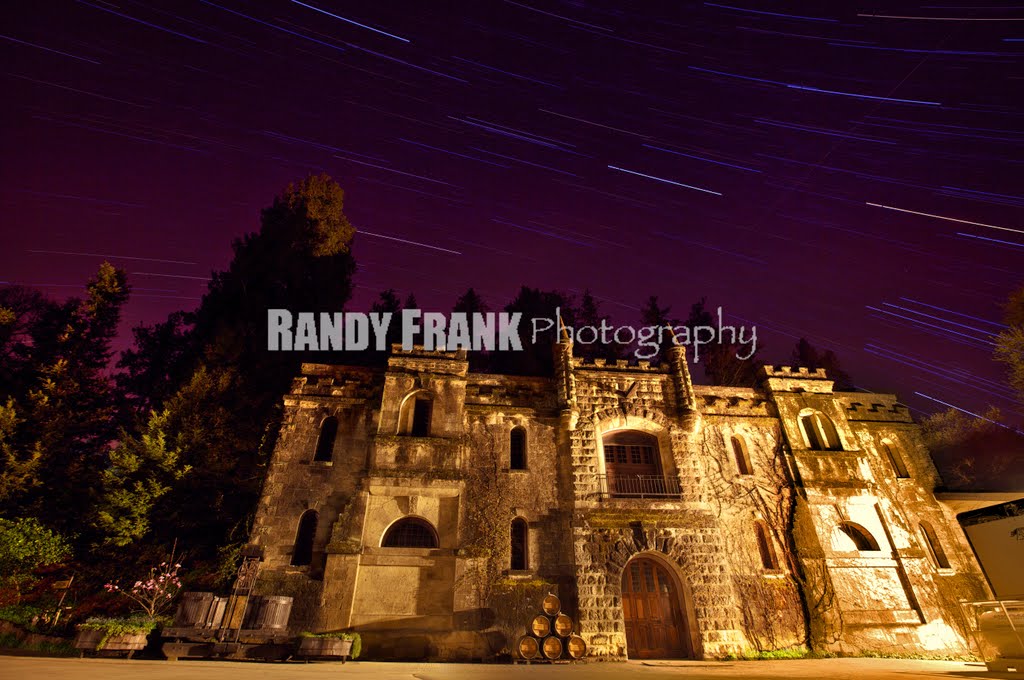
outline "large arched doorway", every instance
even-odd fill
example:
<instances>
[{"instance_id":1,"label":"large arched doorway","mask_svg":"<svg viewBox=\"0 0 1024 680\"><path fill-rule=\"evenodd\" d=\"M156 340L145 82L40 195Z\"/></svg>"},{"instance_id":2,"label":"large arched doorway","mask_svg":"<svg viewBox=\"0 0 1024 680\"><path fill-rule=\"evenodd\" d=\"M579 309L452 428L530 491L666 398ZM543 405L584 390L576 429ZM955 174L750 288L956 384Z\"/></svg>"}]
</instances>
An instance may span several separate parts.
<instances>
[{"instance_id":1,"label":"large arched doorway","mask_svg":"<svg viewBox=\"0 0 1024 680\"><path fill-rule=\"evenodd\" d=\"M631 560L624 569L622 577L622 603L624 614L628 656L635 659L656 658L688 658L692 656L689 634L689 627L680 604L680 596L675 581L664 566L650 557L639 556Z\"/></svg>"}]
</instances>

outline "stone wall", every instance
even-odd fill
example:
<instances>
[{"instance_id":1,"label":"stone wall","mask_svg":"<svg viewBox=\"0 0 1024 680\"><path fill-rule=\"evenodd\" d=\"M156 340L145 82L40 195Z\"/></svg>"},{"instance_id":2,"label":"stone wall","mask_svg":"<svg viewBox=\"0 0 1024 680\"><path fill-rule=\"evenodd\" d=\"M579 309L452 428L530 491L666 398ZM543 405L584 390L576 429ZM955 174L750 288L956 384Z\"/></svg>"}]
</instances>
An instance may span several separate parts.
<instances>
[{"instance_id":1,"label":"stone wall","mask_svg":"<svg viewBox=\"0 0 1024 680\"><path fill-rule=\"evenodd\" d=\"M933 495L938 477L906 408L890 395L834 393L825 372L766 367L763 390L692 385L682 348L672 349L661 366L580 361L568 343L556 346L556 374L548 378L469 374L464 352L394 352L385 371L307 364L284 400L285 416L251 537L265 552L258 592L295 596L292 632L357 629L369 658L480 659L510 652L547 591L557 594L596 658L628 656L621 577L631 558L655 559L670 574L692 653L700 658L811 645L841 651L961 653L966 648L956 599L982 597L988 592L962 531ZM620 430L637 430L655 438L665 493L643 499L610 492L602 438ZM381 542L392 523L411 516L429 522L438 535L436 548L384 548ZM319 513L311 565L292 567L299 518L310 509ZM835 426L835 450L816 451L801 424L802 414L820 413ZM405 435L409 404L417 397L433 400L429 436ZM511 571L509 530L516 517L527 522L527 569ZM313 461L322 422L337 417L339 426L330 461ZM526 469L510 470L510 433L519 426L526 432ZM840 528L853 522L877 541L877 549L860 550ZM942 566L922 535L922 522L932 528L949 566Z\"/></svg>"}]
</instances>

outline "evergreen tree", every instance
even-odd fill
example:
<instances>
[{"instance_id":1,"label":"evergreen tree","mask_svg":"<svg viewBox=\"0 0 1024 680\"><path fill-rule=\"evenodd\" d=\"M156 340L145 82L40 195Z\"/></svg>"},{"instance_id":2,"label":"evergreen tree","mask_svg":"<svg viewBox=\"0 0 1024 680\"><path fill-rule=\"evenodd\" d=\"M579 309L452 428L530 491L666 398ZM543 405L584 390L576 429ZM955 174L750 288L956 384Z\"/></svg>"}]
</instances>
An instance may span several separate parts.
<instances>
[{"instance_id":1,"label":"evergreen tree","mask_svg":"<svg viewBox=\"0 0 1024 680\"><path fill-rule=\"evenodd\" d=\"M466 314L468 320L472 323L474 314L485 314L490 310L480 295L471 287L457 300L453 308L452 312ZM478 351L472 351L468 353L469 369L475 372L489 372L491 355L489 351L482 349Z\"/></svg>"},{"instance_id":2,"label":"evergreen tree","mask_svg":"<svg viewBox=\"0 0 1024 680\"><path fill-rule=\"evenodd\" d=\"M123 359L123 382L136 397L135 408L144 415L150 408L158 413L167 452L156 446L155 458L177 451L178 460L155 477L170 489L153 497L150 515L154 539L168 544L176 537L187 543L197 559L217 557L220 547L247 539L249 517L255 510L269 452L273 449L279 427L281 395L287 391L302 361L337 360L336 353L268 352L267 347L267 310L273 308L318 312L339 312L350 297L354 261L349 250L355 231L343 213L344 191L325 174L291 185L261 213L260 230L234 242L234 256L227 270L215 274L198 309L194 313L171 318L164 324L135 333L141 343ZM150 396L146 396L146 381L167 381ZM136 438L155 437L147 421ZM190 468L189 473L176 480L170 470ZM120 529L115 533L126 537L134 532Z\"/></svg>"},{"instance_id":3,"label":"evergreen tree","mask_svg":"<svg viewBox=\"0 0 1024 680\"><path fill-rule=\"evenodd\" d=\"M94 504L107 451L117 433L116 402L110 379L106 373L121 311L129 295L125 273L104 262L88 283L85 298L72 298L61 304L44 304L38 318L32 323L22 382L23 394L7 394L4 445L11 457L7 458L4 472L15 481L5 504L20 514L31 514L68 537L77 534L80 542L88 541L88 528L80 526L79 519Z\"/></svg>"},{"instance_id":4,"label":"evergreen tree","mask_svg":"<svg viewBox=\"0 0 1024 680\"><path fill-rule=\"evenodd\" d=\"M554 372L553 345L559 340L559 325L556 310L560 312L562 322L569 326L576 326L575 311L572 299L559 291L545 291L522 286L515 299L504 308L507 313L522 313L518 331L524 351L495 351L492 357L492 368L499 373L551 376ZM533 320L538 319L537 342L533 342ZM550 321L551 327L546 329Z\"/></svg>"},{"instance_id":5,"label":"evergreen tree","mask_svg":"<svg viewBox=\"0 0 1024 680\"><path fill-rule=\"evenodd\" d=\"M665 350L674 345L673 334L666 329L670 326L674 327L679 325L678 319L670 318L671 307L667 306L663 307L659 304L657 296L651 295L641 309L641 324L645 327L653 327L665 330L660 333L657 353L649 359L652 365L660 363L665 357Z\"/></svg>"},{"instance_id":6,"label":"evergreen tree","mask_svg":"<svg viewBox=\"0 0 1024 680\"><path fill-rule=\"evenodd\" d=\"M583 294L576 316L578 328L593 326L597 331L597 340L591 344L584 344L577 342L574 346L574 354L590 360L601 358L612 361L622 357L623 348L611 338L609 343L602 343L600 331L602 321L611 326L608 316L600 314L600 306L588 288Z\"/></svg>"},{"instance_id":7,"label":"evergreen tree","mask_svg":"<svg viewBox=\"0 0 1024 680\"><path fill-rule=\"evenodd\" d=\"M805 338L800 338L793 350L790 361L791 365L795 368L803 367L812 370L823 368L830 379L834 381L834 391L854 391L855 387L850 376L842 369L837 355L831 349L821 353Z\"/></svg>"},{"instance_id":8,"label":"evergreen tree","mask_svg":"<svg viewBox=\"0 0 1024 680\"><path fill-rule=\"evenodd\" d=\"M760 364L755 354L745 359L739 359L738 354L746 355L749 350L737 342L733 342L734 338L715 337L712 343L700 345L699 362L703 364L705 376L711 384L738 387L755 387L759 381L758 370ZM706 307L706 298L702 298L692 305L689 317L684 324L688 328L691 343L698 327L709 327L717 329L718 321Z\"/></svg>"}]
</instances>

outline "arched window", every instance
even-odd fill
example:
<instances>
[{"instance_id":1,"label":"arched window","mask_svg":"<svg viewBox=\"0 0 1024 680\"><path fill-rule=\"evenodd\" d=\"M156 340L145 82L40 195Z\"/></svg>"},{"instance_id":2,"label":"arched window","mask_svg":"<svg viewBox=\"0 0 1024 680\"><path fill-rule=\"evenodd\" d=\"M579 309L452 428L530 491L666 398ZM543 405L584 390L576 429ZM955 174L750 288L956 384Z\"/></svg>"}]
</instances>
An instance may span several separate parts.
<instances>
[{"instance_id":1,"label":"arched window","mask_svg":"<svg viewBox=\"0 0 1024 680\"><path fill-rule=\"evenodd\" d=\"M381 547L390 548L438 548L438 538L436 532L429 522L415 517L408 517L397 521L389 527L384 536Z\"/></svg>"},{"instance_id":2,"label":"arched window","mask_svg":"<svg viewBox=\"0 0 1024 680\"><path fill-rule=\"evenodd\" d=\"M743 437L737 435L731 436L731 444L738 471L740 475L749 475L753 474L753 470L747 445Z\"/></svg>"},{"instance_id":3,"label":"arched window","mask_svg":"<svg viewBox=\"0 0 1024 680\"><path fill-rule=\"evenodd\" d=\"M931 524L927 522L920 522L920 531L924 542L928 550L933 563L938 568L946 569L950 568L950 563L945 553Z\"/></svg>"},{"instance_id":4,"label":"arched window","mask_svg":"<svg viewBox=\"0 0 1024 680\"><path fill-rule=\"evenodd\" d=\"M301 515L298 527L291 560L291 566L303 566L310 565L312 561L313 546L318 522L318 513L314 510L308 510Z\"/></svg>"},{"instance_id":5,"label":"arched window","mask_svg":"<svg viewBox=\"0 0 1024 680\"><path fill-rule=\"evenodd\" d=\"M800 424L810 449L815 450L841 450L841 444L835 427L831 420L821 412L811 411L800 416Z\"/></svg>"},{"instance_id":6,"label":"arched window","mask_svg":"<svg viewBox=\"0 0 1024 680\"><path fill-rule=\"evenodd\" d=\"M763 521L755 521L755 530L757 542L763 568L769 570L777 570L779 567L778 560L770 534L766 525Z\"/></svg>"},{"instance_id":7,"label":"arched window","mask_svg":"<svg viewBox=\"0 0 1024 680\"><path fill-rule=\"evenodd\" d=\"M510 434L510 460L509 467L513 470L526 470L526 430L522 427L515 427Z\"/></svg>"},{"instance_id":8,"label":"arched window","mask_svg":"<svg viewBox=\"0 0 1024 680\"><path fill-rule=\"evenodd\" d=\"M511 563L510 564L511 570L524 570L528 569L528 526L526 521L522 518L517 518L512 521L510 529L511 551Z\"/></svg>"},{"instance_id":9,"label":"arched window","mask_svg":"<svg viewBox=\"0 0 1024 680\"><path fill-rule=\"evenodd\" d=\"M860 551L879 551L879 544L870 532L862 526L853 522L846 521L837 526L833 539L833 549L843 552Z\"/></svg>"},{"instance_id":10,"label":"arched window","mask_svg":"<svg viewBox=\"0 0 1024 680\"><path fill-rule=\"evenodd\" d=\"M317 462L327 462L332 460L333 456L333 450L338 428L338 419L332 416L324 419L321 425L313 460Z\"/></svg>"},{"instance_id":11,"label":"arched window","mask_svg":"<svg viewBox=\"0 0 1024 680\"><path fill-rule=\"evenodd\" d=\"M898 448L890 440L882 440L882 448L895 474L899 478L909 478L909 473L904 460Z\"/></svg>"},{"instance_id":12,"label":"arched window","mask_svg":"<svg viewBox=\"0 0 1024 680\"><path fill-rule=\"evenodd\" d=\"M433 399L429 393L419 392L408 397L403 404L400 415L399 428L398 434L418 437L426 437L430 435Z\"/></svg>"}]
</instances>

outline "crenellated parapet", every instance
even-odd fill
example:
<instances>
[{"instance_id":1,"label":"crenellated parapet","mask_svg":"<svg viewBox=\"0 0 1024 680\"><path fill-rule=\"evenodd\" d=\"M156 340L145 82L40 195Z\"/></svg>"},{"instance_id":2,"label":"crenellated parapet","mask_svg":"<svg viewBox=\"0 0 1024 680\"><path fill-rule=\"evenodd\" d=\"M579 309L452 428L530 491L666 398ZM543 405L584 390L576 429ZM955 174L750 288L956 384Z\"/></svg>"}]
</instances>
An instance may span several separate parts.
<instances>
[{"instance_id":1,"label":"crenellated parapet","mask_svg":"<svg viewBox=\"0 0 1024 680\"><path fill-rule=\"evenodd\" d=\"M847 419L851 421L876 422L913 423L909 408L905 405L899 402L895 395L879 394L852 394L848 396L839 397L840 402L846 411Z\"/></svg>"},{"instance_id":2,"label":"crenellated parapet","mask_svg":"<svg viewBox=\"0 0 1024 680\"><path fill-rule=\"evenodd\" d=\"M809 369L802 367L779 366L765 365L761 369L765 389L771 392L792 392L833 393L834 381L828 379L825 369Z\"/></svg>"}]
</instances>

